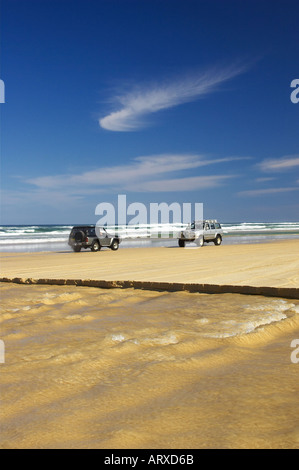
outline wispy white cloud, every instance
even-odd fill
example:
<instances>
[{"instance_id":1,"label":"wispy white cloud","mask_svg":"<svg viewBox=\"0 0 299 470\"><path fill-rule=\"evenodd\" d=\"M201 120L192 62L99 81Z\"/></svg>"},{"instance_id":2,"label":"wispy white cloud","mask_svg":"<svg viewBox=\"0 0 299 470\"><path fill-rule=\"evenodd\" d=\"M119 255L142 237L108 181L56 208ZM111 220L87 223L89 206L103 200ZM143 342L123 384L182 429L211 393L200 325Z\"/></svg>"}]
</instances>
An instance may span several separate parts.
<instances>
[{"instance_id":1,"label":"wispy white cloud","mask_svg":"<svg viewBox=\"0 0 299 470\"><path fill-rule=\"evenodd\" d=\"M257 178L256 177L255 182L259 183L262 183L275 180L277 178L273 177L262 177L261 178Z\"/></svg>"},{"instance_id":2,"label":"wispy white cloud","mask_svg":"<svg viewBox=\"0 0 299 470\"><path fill-rule=\"evenodd\" d=\"M109 188L114 190L141 191L147 190L154 191L163 191L171 189L164 189L177 184L177 187L189 187L185 184L186 178L169 179L169 176L179 172L190 170L209 165L222 163L249 158L247 157L229 157L209 159L203 155L189 154L162 154L160 155L142 156L136 158L126 165L96 168L96 169L78 174L68 174L49 176L43 176L30 179L25 182L41 189L71 189L79 194L83 191L85 195L96 188ZM201 180L204 186L210 181L210 185L215 184L216 178L220 181L220 176L204 180ZM195 180L189 180L191 187L195 184ZM197 179L196 188L201 179ZM168 183L166 184L165 176L167 176Z\"/></svg>"},{"instance_id":3,"label":"wispy white cloud","mask_svg":"<svg viewBox=\"0 0 299 470\"><path fill-rule=\"evenodd\" d=\"M161 83L153 85L135 87L130 92L115 95L114 102L115 110L103 117L99 119L99 123L102 128L112 131L132 131L144 126L144 117L150 114L188 102L195 100L216 90L219 85L228 80L242 73L246 70L246 66L234 66L236 65L222 68L215 68L211 69L166 83Z\"/></svg>"},{"instance_id":4,"label":"wispy white cloud","mask_svg":"<svg viewBox=\"0 0 299 470\"><path fill-rule=\"evenodd\" d=\"M240 196L253 196L253 197L257 196L261 196L265 195L272 194L287 192L299 190L299 187L286 187L282 188L269 188L265 189L247 190L236 193Z\"/></svg>"},{"instance_id":5,"label":"wispy white cloud","mask_svg":"<svg viewBox=\"0 0 299 470\"><path fill-rule=\"evenodd\" d=\"M147 181L141 184L136 184L134 187L134 191L139 192L174 192L191 191L200 190L217 187L221 185L226 179L235 177L235 175L211 175L209 176L203 176L158 180Z\"/></svg>"},{"instance_id":6,"label":"wispy white cloud","mask_svg":"<svg viewBox=\"0 0 299 470\"><path fill-rule=\"evenodd\" d=\"M120 186L132 184L153 176L159 177L159 175L172 172L196 168L208 163L205 162L202 156L190 154L160 154L162 155L142 156L137 158L125 165L119 165L107 167L101 167L85 172L78 174L69 174L49 176L43 176L27 180L27 182L39 187L48 188L69 187L82 185L105 186Z\"/></svg>"},{"instance_id":7,"label":"wispy white cloud","mask_svg":"<svg viewBox=\"0 0 299 470\"><path fill-rule=\"evenodd\" d=\"M295 154L293 155L287 155L280 158L272 159L265 159L255 165L255 169L263 172L272 174L271 176L259 177L255 179L255 183L266 183L274 180L278 180L279 177L282 172L292 171L292 177L297 168L299 168L299 154ZM276 187L260 189L255 189L242 191L237 194L240 196L261 196L270 194L281 193L296 191L299 189L298 187L289 185L289 187ZM293 180L292 184L296 183L296 181ZM299 183L299 179L297 182Z\"/></svg>"},{"instance_id":8,"label":"wispy white cloud","mask_svg":"<svg viewBox=\"0 0 299 470\"><path fill-rule=\"evenodd\" d=\"M299 154L295 154L295 155L284 156L284 157L276 159L266 159L262 161L262 162L258 164L259 169L263 171L282 171L291 170L296 167L299 167Z\"/></svg>"},{"instance_id":9,"label":"wispy white cloud","mask_svg":"<svg viewBox=\"0 0 299 470\"><path fill-rule=\"evenodd\" d=\"M84 196L79 194L72 190L71 191L62 189L58 191L40 188L30 188L25 190L11 189L1 189L0 196L3 206L8 208L12 206L19 207L26 205L33 207L37 205L42 205L54 207L64 206L73 206L75 202L77 204L84 200Z\"/></svg>"}]
</instances>

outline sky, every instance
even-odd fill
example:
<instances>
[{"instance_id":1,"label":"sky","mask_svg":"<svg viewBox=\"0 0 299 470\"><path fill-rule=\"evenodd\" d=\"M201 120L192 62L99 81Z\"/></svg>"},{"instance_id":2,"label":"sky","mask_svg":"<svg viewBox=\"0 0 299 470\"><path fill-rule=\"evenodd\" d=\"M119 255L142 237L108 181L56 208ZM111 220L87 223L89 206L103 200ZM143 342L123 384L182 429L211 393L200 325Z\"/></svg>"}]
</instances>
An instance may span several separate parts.
<instances>
[{"instance_id":1,"label":"sky","mask_svg":"<svg viewBox=\"0 0 299 470\"><path fill-rule=\"evenodd\" d=\"M112 203L117 211L118 195L126 195L127 204L138 202L148 206L152 203L203 203L204 217L226 222L299 222L299 4L297 0L90 0L2 0L0 5L1 21L0 77L5 87L5 102L0 104L1 126L1 224L66 224L97 223L96 206L101 203Z\"/></svg>"}]
</instances>

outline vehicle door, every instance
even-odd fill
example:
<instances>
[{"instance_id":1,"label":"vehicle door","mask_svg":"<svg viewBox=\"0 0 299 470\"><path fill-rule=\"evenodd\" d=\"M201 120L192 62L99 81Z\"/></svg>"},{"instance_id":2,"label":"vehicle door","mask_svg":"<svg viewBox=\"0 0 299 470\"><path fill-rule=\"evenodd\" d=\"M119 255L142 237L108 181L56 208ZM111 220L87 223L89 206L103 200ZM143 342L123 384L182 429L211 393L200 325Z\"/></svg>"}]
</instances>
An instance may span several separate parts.
<instances>
[{"instance_id":1,"label":"vehicle door","mask_svg":"<svg viewBox=\"0 0 299 470\"><path fill-rule=\"evenodd\" d=\"M204 239L207 240L212 240L214 237L214 235L210 225L210 223L206 222L205 221L204 232Z\"/></svg>"},{"instance_id":2,"label":"vehicle door","mask_svg":"<svg viewBox=\"0 0 299 470\"><path fill-rule=\"evenodd\" d=\"M204 230L203 223L201 222L199 222L195 224L195 230L196 238L199 238L203 236L204 234Z\"/></svg>"},{"instance_id":3,"label":"vehicle door","mask_svg":"<svg viewBox=\"0 0 299 470\"><path fill-rule=\"evenodd\" d=\"M99 230L98 228L98 235L101 246L110 246L111 239L108 235L108 234L104 228L100 228Z\"/></svg>"}]
</instances>

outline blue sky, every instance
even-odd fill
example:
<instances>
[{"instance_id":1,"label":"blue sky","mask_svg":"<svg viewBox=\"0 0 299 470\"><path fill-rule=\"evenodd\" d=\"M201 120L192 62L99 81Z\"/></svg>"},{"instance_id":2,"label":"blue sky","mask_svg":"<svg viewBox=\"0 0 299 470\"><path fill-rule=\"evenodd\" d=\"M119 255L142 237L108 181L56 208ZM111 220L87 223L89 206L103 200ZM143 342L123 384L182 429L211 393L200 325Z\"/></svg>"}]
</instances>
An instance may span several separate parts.
<instances>
[{"instance_id":1,"label":"blue sky","mask_svg":"<svg viewBox=\"0 0 299 470\"><path fill-rule=\"evenodd\" d=\"M299 221L299 103L291 102L291 92L297 98L296 89L290 83L299 77L299 5L297 1L206 0L1 0L1 61L0 78L5 82L5 104L0 104L1 120L1 224L71 224L96 222L95 207L102 202L117 204L117 194L127 194L127 202L204 203L204 216L227 222L248 221Z\"/></svg>"}]
</instances>

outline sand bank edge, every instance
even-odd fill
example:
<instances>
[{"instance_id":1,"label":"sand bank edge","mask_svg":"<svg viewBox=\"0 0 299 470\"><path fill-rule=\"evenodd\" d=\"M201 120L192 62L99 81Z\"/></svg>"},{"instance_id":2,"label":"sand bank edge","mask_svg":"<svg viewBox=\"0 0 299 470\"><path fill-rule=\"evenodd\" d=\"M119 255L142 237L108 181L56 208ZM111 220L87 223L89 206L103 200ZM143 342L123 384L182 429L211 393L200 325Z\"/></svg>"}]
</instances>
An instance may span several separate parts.
<instances>
[{"instance_id":1,"label":"sand bank edge","mask_svg":"<svg viewBox=\"0 0 299 470\"><path fill-rule=\"evenodd\" d=\"M14 283L19 284L32 284L55 285L60 285L81 286L102 288L104 289L119 288L124 289L131 288L143 290L162 291L174 292L179 291L203 293L211 294L216 293L234 293L250 295L260 295L274 297L280 297L294 299L299 299L299 288L291 287L252 286L242 285L226 285L191 283L180 283L164 282L142 281L118 280L113 281L88 279L38 279L14 277L15 278L1 277L0 282Z\"/></svg>"}]
</instances>

